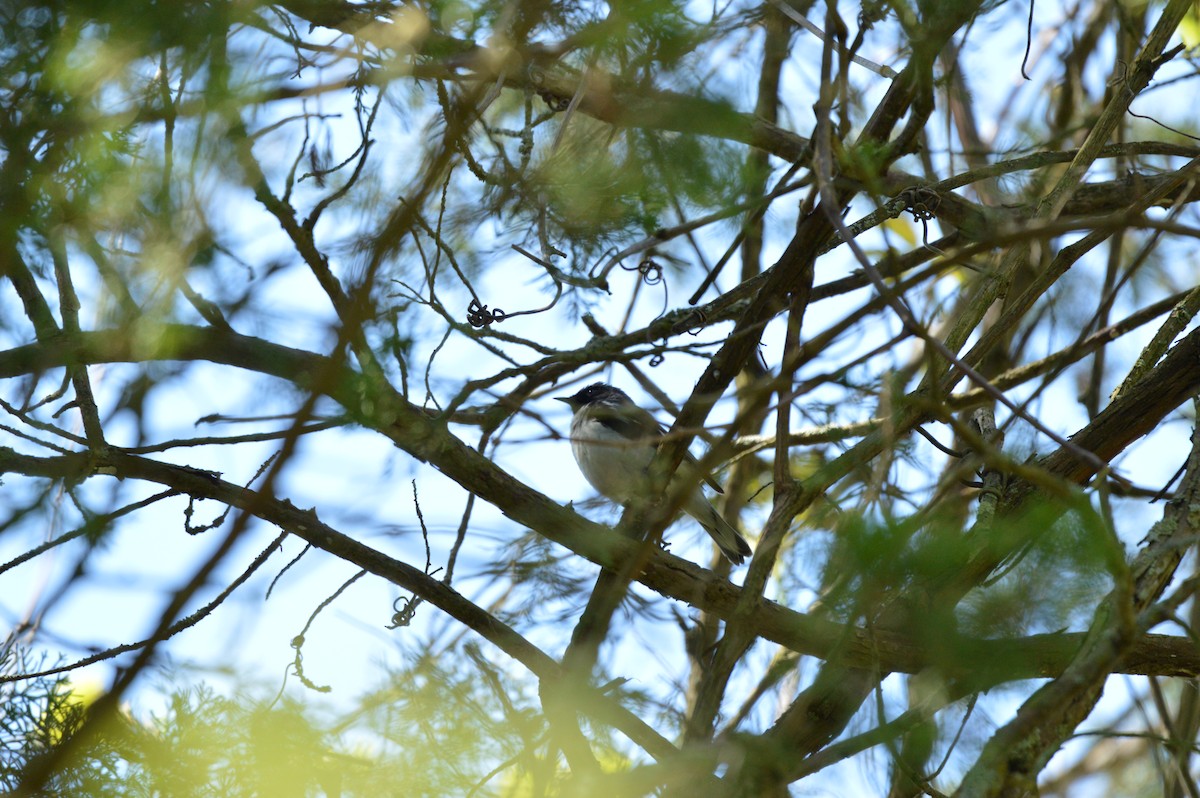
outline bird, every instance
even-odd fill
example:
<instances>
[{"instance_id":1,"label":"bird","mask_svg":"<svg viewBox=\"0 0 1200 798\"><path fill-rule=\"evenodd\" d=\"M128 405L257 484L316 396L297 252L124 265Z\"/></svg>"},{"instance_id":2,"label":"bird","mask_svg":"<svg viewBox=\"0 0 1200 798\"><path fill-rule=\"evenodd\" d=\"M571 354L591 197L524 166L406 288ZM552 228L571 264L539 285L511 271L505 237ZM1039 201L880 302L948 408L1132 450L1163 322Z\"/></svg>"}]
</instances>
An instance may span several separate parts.
<instances>
[{"instance_id":1,"label":"bird","mask_svg":"<svg viewBox=\"0 0 1200 798\"><path fill-rule=\"evenodd\" d=\"M626 504L638 497L644 498L648 477L648 468L666 432L651 413L635 404L624 391L599 381L570 396L555 398L569 405L573 411L570 432L572 452L579 467L586 479L600 494L619 504ZM700 477L720 494L724 492L709 474L697 473L698 462L687 453L672 479L671 489L676 489L680 479L694 484L681 509L699 523L714 541L724 556L735 565L740 565L752 552L747 542L709 503L699 485Z\"/></svg>"}]
</instances>

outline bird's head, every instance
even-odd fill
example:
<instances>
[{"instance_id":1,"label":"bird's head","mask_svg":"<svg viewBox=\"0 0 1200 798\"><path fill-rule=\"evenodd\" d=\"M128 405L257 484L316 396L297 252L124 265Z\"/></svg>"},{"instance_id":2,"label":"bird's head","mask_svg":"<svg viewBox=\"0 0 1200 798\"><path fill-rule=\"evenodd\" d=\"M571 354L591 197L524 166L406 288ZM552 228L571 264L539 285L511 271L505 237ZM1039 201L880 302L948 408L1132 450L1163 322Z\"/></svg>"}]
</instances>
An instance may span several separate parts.
<instances>
[{"instance_id":1,"label":"bird's head","mask_svg":"<svg viewBox=\"0 0 1200 798\"><path fill-rule=\"evenodd\" d=\"M632 400L621 390L605 383L598 382L586 387L569 397L555 397L560 401L568 404L575 412L584 407L597 405L613 407L619 407L632 404Z\"/></svg>"}]
</instances>

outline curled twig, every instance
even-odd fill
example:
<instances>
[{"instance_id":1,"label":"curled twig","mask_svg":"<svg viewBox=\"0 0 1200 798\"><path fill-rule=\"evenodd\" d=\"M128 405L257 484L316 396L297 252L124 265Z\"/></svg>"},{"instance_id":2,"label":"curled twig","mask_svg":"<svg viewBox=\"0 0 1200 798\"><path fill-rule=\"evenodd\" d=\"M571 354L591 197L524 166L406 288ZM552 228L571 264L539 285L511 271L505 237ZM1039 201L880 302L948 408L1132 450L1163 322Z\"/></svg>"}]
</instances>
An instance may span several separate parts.
<instances>
[{"instance_id":1,"label":"curled twig","mask_svg":"<svg viewBox=\"0 0 1200 798\"><path fill-rule=\"evenodd\" d=\"M636 271L640 274L644 284L648 286L653 286L661 283L663 279L663 271L662 266L651 257L648 256L640 261L636 266L630 267L622 265L621 268L626 271Z\"/></svg>"},{"instance_id":2,"label":"curled twig","mask_svg":"<svg viewBox=\"0 0 1200 798\"><path fill-rule=\"evenodd\" d=\"M928 248L938 251L936 247L932 247L929 242L929 221L936 218L936 213L941 203L941 198L937 191L927 186L914 186L902 191L893 202L897 205L903 203L902 210L911 213L916 221L922 224L923 231L922 242Z\"/></svg>"},{"instance_id":3,"label":"curled twig","mask_svg":"<svg viewBox=\"0 0 1200 798\"><path fill-rule=\"evenodd\" d=\"M936 217L936 211L940 207L941 199L939 194L934 190L926 186L916 186L905 189L895 198L903 204L903 210L912 214L917 221L926 222Z\"/></svg>"},{"instance_id":4,"label":"curled twig","mask_svg":"<svg viewBox=\"0 0 1200 798\"><path fill-rule=\"evenodd\" d=\"M415 616L417 609L424 600L421 596L406 597L401 595L393 603L393 615L390 622L386 628L393 629L410 625ZM419 502L416 480L412 480L413 500L425 547L426 561L424 571L427 576L434 577L442 568L432 568L432 557L428 531Z\"/></svg>"},{"instance_id":5,"label":"curled twig","mask_svg":"<svg viewBox=\"0 0 1200 798\"><path fill-rule=\"evenodd\" d=\"M467 321L472 327L481 328L503 321L508 317L502 309L489 310L488 306L480 303L478 298L473 298L468 306L467 315Z\"/></svg>"}]
</instances>

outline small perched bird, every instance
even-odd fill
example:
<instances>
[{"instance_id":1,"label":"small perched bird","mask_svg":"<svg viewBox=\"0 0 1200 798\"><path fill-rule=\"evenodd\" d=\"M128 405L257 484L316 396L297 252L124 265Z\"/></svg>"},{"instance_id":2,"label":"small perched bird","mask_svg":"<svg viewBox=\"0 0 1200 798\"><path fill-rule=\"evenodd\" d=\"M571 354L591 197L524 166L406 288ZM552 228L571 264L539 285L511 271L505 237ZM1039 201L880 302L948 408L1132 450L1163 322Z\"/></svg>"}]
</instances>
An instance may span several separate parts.
<instances>
[{"instance_id":1,"label":"small perched bird","mask_svg":"<svg viewBox=\"0 0 1200 798\"><path fill-rule=\"evenodd\" d=\"M574 410L570 433L573 454L587 481L600 493L614 502L625 504L646 491L647 471L665 431L651 413L637 406L623 391L604 383L595 383L568 397L556 397ZM683 505L683 511L697 520L716 543L723 555L735 564L742 564L752 551L746 541L709 503L698 484L701 478L719 493L724 492L711 476L697 473L697 461L688 453L672 478L672 490L681 479L695 484Z\"/></svg>"}]
</instances>

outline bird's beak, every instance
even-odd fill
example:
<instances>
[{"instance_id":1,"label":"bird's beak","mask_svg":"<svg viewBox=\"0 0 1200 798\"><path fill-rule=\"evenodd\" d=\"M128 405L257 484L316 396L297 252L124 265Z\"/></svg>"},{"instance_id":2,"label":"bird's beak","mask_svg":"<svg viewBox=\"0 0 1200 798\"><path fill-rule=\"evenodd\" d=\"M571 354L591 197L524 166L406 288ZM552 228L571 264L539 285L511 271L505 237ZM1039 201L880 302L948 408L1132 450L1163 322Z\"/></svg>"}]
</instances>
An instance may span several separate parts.
<instances>
[{"instance_id":1,"label":"bird's beak","mask_svg":"<svg viewBox=\"0 0 1200 798\"><path fill-rule=\"evenodd\" d=\"M568 397L553 397L558 401L563 402L569 405L572 405L572 400Z\"/></svg>"}]
</instances>

